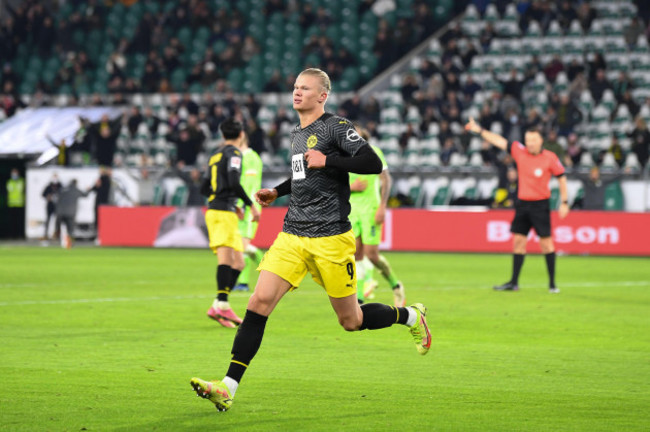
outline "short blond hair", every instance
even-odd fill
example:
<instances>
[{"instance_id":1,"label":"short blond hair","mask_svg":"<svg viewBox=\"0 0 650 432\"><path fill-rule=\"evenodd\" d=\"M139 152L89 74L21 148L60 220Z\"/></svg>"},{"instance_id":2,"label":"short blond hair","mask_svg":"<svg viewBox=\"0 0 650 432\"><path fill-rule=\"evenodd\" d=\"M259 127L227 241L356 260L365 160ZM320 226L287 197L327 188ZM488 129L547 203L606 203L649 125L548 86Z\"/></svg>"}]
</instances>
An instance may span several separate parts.
<instances>
[{"instance_id":1,"label":"short blond hair","mask_svg":"<svg viewBox=\"0 0 650 432\"><path fill-rule=\"evenodd\" d=\"M318 77L321 81L321 86L328 94L331 90L331 82L329 77L327 73L321 69L315 68L309 68L302 71L299 75L309 75Z\"/></svg>"}]
</instances>

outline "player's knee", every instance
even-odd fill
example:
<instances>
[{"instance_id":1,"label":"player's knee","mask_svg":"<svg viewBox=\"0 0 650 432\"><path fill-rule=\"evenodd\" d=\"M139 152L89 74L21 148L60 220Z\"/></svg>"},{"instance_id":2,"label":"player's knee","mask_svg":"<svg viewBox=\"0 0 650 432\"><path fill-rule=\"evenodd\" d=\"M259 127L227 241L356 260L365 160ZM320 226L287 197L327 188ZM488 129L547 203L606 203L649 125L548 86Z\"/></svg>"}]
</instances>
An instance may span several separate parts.
<instances>
[{"instance_id":1,"label":"player's knee","mask_svg":"<svg viewBox=\"0 0 650 432\"><path fill-rule=\"evenodd\" d=\"M378 263L379 261L379 253L377 250L373 249L367 252L366 253L366 254L371 262L374 264Z\"/></svg>"},{"instance_id":2,"label":"player's knee","mask_svg":"<svg viewBox=\"0 0 650 432\"><path fill-rule=\"evenodd\" d=\"M344 330L350 332L359 330L361 323L356 317L339 317L339 322L341 326L342 326Z\"/></svg>"}]
</instances>

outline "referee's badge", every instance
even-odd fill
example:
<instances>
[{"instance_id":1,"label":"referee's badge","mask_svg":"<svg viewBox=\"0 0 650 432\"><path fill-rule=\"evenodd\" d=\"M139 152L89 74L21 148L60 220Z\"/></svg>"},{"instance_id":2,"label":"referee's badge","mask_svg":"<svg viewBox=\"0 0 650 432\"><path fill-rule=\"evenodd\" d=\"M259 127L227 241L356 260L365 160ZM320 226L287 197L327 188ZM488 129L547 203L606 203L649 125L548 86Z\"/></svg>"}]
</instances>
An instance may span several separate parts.
<instances>
[{"instance_id":1,"label":"referee's badge","mask_svg":"<svg viewBox=\"0 0 650 432\"><path fill-rule=\"evenodd\" d=\"M536 168L534 171L534 176L537 177L541 177L543 172L544 171L540 168Z\"/></svg>"},{"instance_id":2,"label":"referee's badge","mask_svg":"<svg viewBox=\"0 0 650 432\"><path fill-rule=\"evenodd\" d=\"M307 147L311 149L317 145L317 140L318 142L316 135L311 135L307 140Z\"/></svg>"}]
</instances>

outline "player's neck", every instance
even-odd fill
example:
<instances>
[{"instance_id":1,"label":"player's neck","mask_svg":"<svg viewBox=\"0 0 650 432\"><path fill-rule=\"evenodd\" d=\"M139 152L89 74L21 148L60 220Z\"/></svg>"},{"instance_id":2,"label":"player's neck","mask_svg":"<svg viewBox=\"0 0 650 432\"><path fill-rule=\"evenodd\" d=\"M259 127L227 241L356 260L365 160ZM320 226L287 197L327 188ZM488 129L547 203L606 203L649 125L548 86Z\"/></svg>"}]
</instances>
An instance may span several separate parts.
<instances>
[{"instance_id":1,"label":"player's neck","mask_svg":"<svg viewBox=\"0 0 650 432\"><path fill-rule=\"evenodd\" d=\"M311 110L306 112L302 111L298 111L298 114L300 122L300 127L303 129L309 126L324 114L324 109L319 109Z\"/></svg>"}]
</instances>

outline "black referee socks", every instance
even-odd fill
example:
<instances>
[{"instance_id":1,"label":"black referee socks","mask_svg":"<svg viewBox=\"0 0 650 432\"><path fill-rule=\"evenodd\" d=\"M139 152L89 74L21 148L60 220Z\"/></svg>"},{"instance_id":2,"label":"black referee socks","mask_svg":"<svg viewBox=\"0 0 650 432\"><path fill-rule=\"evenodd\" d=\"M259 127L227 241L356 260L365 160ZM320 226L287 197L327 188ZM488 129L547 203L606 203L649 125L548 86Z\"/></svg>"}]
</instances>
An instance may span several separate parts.
<instances>
[{"instance_id":1,"label":"black referee socks","mask_svg":"<svg viewBox=\"0 0 650 432\"><path fill-rule=\"evenodd\" d=\"M398 308L379 303L370 303L361 305L363 316L362 324L359 330L371 329L370 330L389 327L396 323L405 324L408 318L408 312L406 308Z\"/></svg>"},{"instance_id":2,"label":"black referee socks","mask_svg":"<svg viewBox=\"0 0 650 432\"><path fill-rule=\"evenodd\" d=\"M555 288L555 268L556 256L555 252L550 252L552 253L545 254L546 261L548 273L549 275L549 287L551 288Z\"/></svg>"},{"instance_id":3,"label":"black referee socks","mask_svg":"<svg viewBox=\"0 0 650 432\"><path fill-rule=\"evenodd\" d=\"M511 282L515 285L518 285L518 280L519 276L524 260L525 255L523 254L513 254L513 265Z\"/></svg>"},{"instance_id":4,"label":"black referee socks","mask_svg":"<svg viewBox=\"0 0 650 432\"><path fill-rule=\"evenodd\" d=\"M232 352L232 359L228 371L226 375L239 383L250 362L256 354L261 344L266 324L268 317L261 315L249 310L247 310L242 323L238 329L233 343Z\"/></svg>"}]
</instances>

